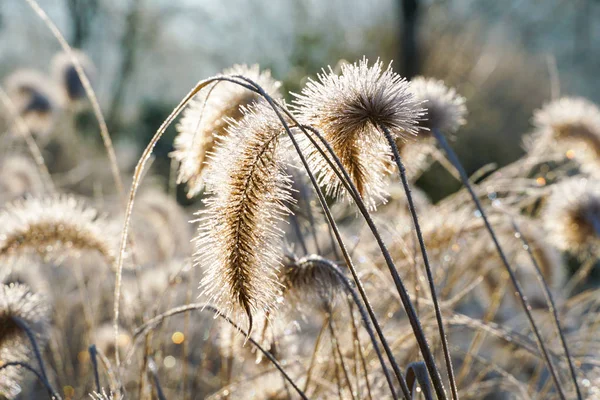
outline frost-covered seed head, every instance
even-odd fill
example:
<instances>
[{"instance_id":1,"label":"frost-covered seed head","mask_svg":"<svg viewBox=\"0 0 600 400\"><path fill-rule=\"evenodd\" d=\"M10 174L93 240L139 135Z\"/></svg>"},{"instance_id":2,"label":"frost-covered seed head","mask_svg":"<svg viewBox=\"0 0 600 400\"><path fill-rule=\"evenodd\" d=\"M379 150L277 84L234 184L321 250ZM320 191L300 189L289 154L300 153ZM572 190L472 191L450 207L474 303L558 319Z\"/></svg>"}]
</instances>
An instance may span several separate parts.
<instances>
[{"instance_id":1,"label":"frost-covered seed head","mask_svg":"<svg viewBox=\"0 0 600 400\"><path fill-rule=\"evenodd\" d=\"M597 173L600 156L600 111L595 104L583 98L573 97L564 97L548 103L534 113L533 122L536 130L528 139L527 145L529 152L536 149L541 152L550 152L573 158L581 164L584 170L593 174Z\"/></svg>"},{"instance_id":2,"label":"frost-covered seed head","mask_svg":"<svg viewBox=\"0 0 600 400\"><path fill-rule=\"evenodd\" d=\"M425 109L425 114L419 122L420 127L425 129L420 129L419 135L427 134L429 130L436 129L448 134L453 134L466 122L465 117L466 111L465 98L459 95L454 88L447 87L443 81L430 78L420 77L416 77L410 82L410 87L416 99L423 102L422 105Z\"/></svg>"},{"instance_id":3,"label":"frost-covered seed head","mask_svg":"<svg viewBox=\"0 0 600 400\"><path fill-rule=\"evenodd\" d=\"M253 315L260 311L266 311L274 306L279 287L277 276L281 258L282 232L276 225L290 213L285 203L292 202L289 177L283 172L280 138L283 128L271 107L262 102L244 110L244 118L228 127L229 133L220 143L211 159L210 168L207 173L209 197L205 200L206 208L198 213L200 224L195 242L197 247L196 261L205 271L201 284L204 294L221 309L224 314L234 317L236 321L248 319L251 327Z\"/></svg>"},{"instance_id":4,"label":"frost-covered seed head","mask_svg":"<svg viewBox=\"0 0 600 400\"><path fill-rule=\"evenodd\" d=\"M170 155L180 162L178 178L178 183L188 183L188 197L193 197L202 191L204 187L206 165L209 155L215 147L217 138L227 136L227 128L234 121L239 120L242 116L242 107L248 106L254 103L259 99L259 95L239 85L224 81L219 81L196 96L185 110L179 123L176 127L178 134L174 143L175 151ZM241 75L254 81L273 97L280 97L278 90L282 84L272 78L269 70L261 71L258 65L237 65L223 71L223 75Z\"/></svg>"},{"instance_id":5,"label":"frost-covered seed head","mask_svg":"<svg viewBox=\"0 0 600 400\"><path fill-rule=\"evenodd\" d=\"M326 264L328 261L316 255L298 258L291 254L285 257L280 273L280 281L283 286L283 296L292 308L296 309L301 308L306 305L312 307L316 306L327 312L331 312L332 305L334 302L337 294L343 290L343 286L339 277Z\"/></svg>"},{"instance_id":6,"label":"frost-covered seed head","mask_svg":"<svg viewBox=\"0 0 600 400\"><path fill-rule=\"evenodd\" d=\"M600 182L583 179L571 179L556 186L546 205L543 215L543 219L549 234L549 239L558 249L578 253L595 250L600 240Z\"/></svg>"},{"instance_id":7,"label":"frost-covered seed head","mask_svg":"<svg viewBox=\"0 0 600 400\"><path fill-rule=\"evenodd\" d=\"M310 125L320 130L339 158L356 186L358 191L369 208L374 209L377 202L384 201L387 194L385 188L385 178L390 167L391 154L383 135L379 130L381 126L387 128L395 137L416 134L416 123L422 112L419 103L410 92L408 83L389 67L385 70L379 60L369 67L367 59L363 59L357 63L341 65L341 75L336 74L331 70L318 75L318 81L310 80L300 94L296 96L295 107L302 123ZM339 196L343 193L343 188L333 171L312 146L307 145L308 159L319 180L330 195Z\"/></svg>"}]
</instances>

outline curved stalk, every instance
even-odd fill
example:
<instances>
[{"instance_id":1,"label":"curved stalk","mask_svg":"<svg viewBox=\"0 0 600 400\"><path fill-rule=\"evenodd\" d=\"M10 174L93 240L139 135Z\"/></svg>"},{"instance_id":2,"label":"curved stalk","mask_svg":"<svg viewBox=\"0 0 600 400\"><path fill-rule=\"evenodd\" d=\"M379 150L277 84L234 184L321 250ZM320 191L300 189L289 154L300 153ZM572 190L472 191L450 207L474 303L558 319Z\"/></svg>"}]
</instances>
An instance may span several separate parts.
<instances>
[{"instance_id":1,"label":"curved stalk","mask_svg":"<svg viewBox=\"0 0 600 400\"><path fill-rule=\"evenodd\" d=\"M46 386L51 388L47 375L46 371L45 364L42 357L40 349L34 334L29 327L25 321L20 318L16 317L12 317L13 322L22 330L25 332L32 346L34 354L39 365L40 370L40 374L44 381ZM50 394L59 398L61 398L53 389Z\"/></svg>"},{"instance_id":2,"label":"curved stalk","mask_svg":"<svg viewBox=\"0 0 600 400\"><path fill-rule=\"evenodd\" d=\"M442 133L434 128L433 134L440 145L444 150L449 160L456 168L476 207L480 214L489 233L504 266L508 273L528 320L549 371L559 396L563 400L565 400L565 396L555 369L552 363L548 352L531 312L531 307L525 296L513 270L512 269L504 252L482 206L478 197L469 181L467 174L455 153L446 140Z\"/></svg>"},{"instance_id":3,"label":"curved stalk","mask_svg":"<svg viewBox=\"0 0 600 400\"><path fill-rule=\"evenodd\" d=\"M113 308L113 324L115 345L118 349L119 324L118 324L120 305L120 295L122 280L122 273L132 212L137 191L142 179L145 167L149 159L156 144L167 128L174 120L188 103L201 89L214 82L223 81L229 81L244 87L250 90L254 90L253 88L230 78L222 76L218 76L202 80L196 84L192 90L188 93L163 122L144 150L135 168L126 208L125 217L121 234L118 257L116 258L115 277L115 284ZM120 358L118 350L115 354L115 359L117 370L120 366Z\"/></svg>"},{"instance_id":4,"label":"curved stalk","mask_svg":"<svg viewBox=\"0 0 600 400\"><path fill-rule=\"evenodd\" d=\"M56 25L39 5L36 0L25 0L33 10L49 29L60 45L62 49L69 57L77 74L87 96L90 101L94 115L98 123L102 140L108 156L112 175L118 193L120 197L124 198L124 189L114 148L100 105L93 89L80 61L73 54L73 50Z\"/></svg>"},{"instance_id":5,"label":"curved stalk","mask_svg":"<svg viewBox=\"0 0 600 400\"><path fill-rule=\"evenodd\" d=\"M22 367L33 373L36 377L45 387L51 396L52 399L60 399L60 396L58 394L44 377L30 365L24 362L8 362L0 365L0 371L6 368L11 367Z\"/></svg>"}]
</instances>

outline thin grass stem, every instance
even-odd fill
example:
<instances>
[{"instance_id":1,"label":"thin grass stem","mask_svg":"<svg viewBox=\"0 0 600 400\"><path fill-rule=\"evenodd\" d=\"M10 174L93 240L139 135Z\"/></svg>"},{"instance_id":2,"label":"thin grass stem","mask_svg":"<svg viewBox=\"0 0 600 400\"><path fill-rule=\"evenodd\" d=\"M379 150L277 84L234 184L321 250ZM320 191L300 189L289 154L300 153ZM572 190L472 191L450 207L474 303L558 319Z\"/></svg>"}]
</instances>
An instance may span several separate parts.
<instances>
[{"instance_id":1,"label":"thin grass stem","mask_svg":"<svg viewBox=\"0 0 600 400\"><path fill-rule=\"evenodd\" d=\"M442 133L434 128L433 134L440 145L444 150L448 158L458 171L462 180L483 220L486 227L493 241L497 251L509 275L518 297L520 300L535 337L537 343L542 352L543 357L550 372L560 399L565 400L565 396L555 369L552 363L548 352L531 312L531 307L525 296L513 270L512 269L504 252L482 206L480 201L469 181L467 174L455 153L446 140Z\"/></svg>"},{"instance_id":2,"label":"thin grass stem","mask_svg":"<svg viewBox=\"0 0 600 400\"><path fill-rule=\"evenodd\" d=\"M354 306L353 298L352 300L347 296L347 302L350 315L351 324L353 339L355 343L356 350L355 351L358 356L358 360L355 360L355 373L357 380L357 393L360 398L359 367L359 360L363 371L368 398L372 400L372 394L371 387L368 375L368 370L365 357L360 340L358 333L358 328L355 320L354 311L353 304Z\"/></svg>"},{"instance_id":3,"label":"thin grass stem","mask_svg":"<svg viewBox=\"0 0 600 400\"><path fill-rule=\"evenodd\" d=\"M406 171L401 159L400 154L394 139L389 131L384 125L378 126L384 134L387 141L391 148L394 160L398 168L401 181L407 198L408 206L420 247L427 278L432 298L439 333L446 364L452 395L454 400L458 400L458 391L456 385L447 337L444 326L443 320L435 286L435 282L430 265L425 243L423 237L407 177L406 176ZM429 370L432 376L435 371Z\"/></svg>"},{"instance_id":4,"label":"thin grass stem","mask_svg":"<svg viewBox=\"0 0 600 400\"><path fill-rule=\"evenodd\" d=\"M316 339L314 347L309 364L306 374L306 379L303 390L305 392L307 392L312 378L312 374L313 370L316 360L320 344L323 336L329 323L329 316L326 316L323 322L323 324Z\"/></svg>"},{"instance_id":5,"label":"thin grass stem","mask_svg":"<svg viewBox=\"0 0 600 400\"><path fill-rule=\"evenodd\" d=\"M98 369L97 354L97 350L96 346L93 344L89 346L88 350L90 357L93 369L94 375L94 380L97 392L100 393L101 389L99 373Z\"/></svg>"},{"instance_id":6,"label":"thin grass stem","mask_svg":"<svg viewBox=\"0 0 600 400\"><path fill-rule=\"evenodd\" d=\"M338 337L336 331L334 320L331 316L329 319L329 324L328 324L333 346L339 360L339 367L343 373L344 378L346 382L347 387L353 399L353 400L357 400L354 391L353 391L349 372L345 362L343 354L341 350Z\"/></svg>"},{"instance_id":7,"label":"thin grass stem","mask_svg":"<svg viewBox=\"0 0 600 400\"><path fill-rule=\"evenodd\" d=\"M518 235L529 256L534 268L536 276L542 287L549 310L552 314L554 323L562 345L568 364L572 380L575 387L578 399L582 400L582 394L579 386L575 369L571 355L560 322L555 302L551 292L543 276L538 262L534 255L528 240L521 232L517 223L512 217L511 220L512 226Z\"/></svg>"}]
</instances>

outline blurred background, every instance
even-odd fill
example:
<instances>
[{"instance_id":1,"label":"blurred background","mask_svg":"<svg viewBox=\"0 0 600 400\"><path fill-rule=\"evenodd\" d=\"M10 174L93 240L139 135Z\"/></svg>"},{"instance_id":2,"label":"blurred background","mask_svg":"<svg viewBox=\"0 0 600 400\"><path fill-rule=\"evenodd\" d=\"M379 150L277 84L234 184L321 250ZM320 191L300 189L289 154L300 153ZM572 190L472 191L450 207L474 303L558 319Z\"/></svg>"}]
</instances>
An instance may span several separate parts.
<instances>
[{"instance_id":1,"label":"blurred background","mask_svg":"<svg viewBox=\"0 0 600 400\"><path fill-rule=\"evenodd\" d=\"M467 98L468 122L456 135L455 146L470 173L489 163L505 164L521 155L521 135L529 131L532 111L558 95L579 95L600 103L600 1L596 0L428 0L287 0L39 0L40 4L74 47L88 55L94 65L91 76L112 136L119 148L134 159L172 109L196 82L236 63L258 63L264 68L270 68L275 78L283 81L285 91L299 91L308 77L313 77L323 68L336 65L341 58L352 62L364 55L373 60L379 57L386 63L393 60L394 69L408 78L420 74L443 79ZM0 4L0 80L22 67L47 71L51 58L61 49L48 29L25 2L20 0L3 0ZM417 182L436 200L459 187L457 182L435 166ZM156 148L155 170L167 177L174 132L173 126ZM77 132L101 145L97 124L91 111L77 114Z\"/></svg>"}]
</instances>

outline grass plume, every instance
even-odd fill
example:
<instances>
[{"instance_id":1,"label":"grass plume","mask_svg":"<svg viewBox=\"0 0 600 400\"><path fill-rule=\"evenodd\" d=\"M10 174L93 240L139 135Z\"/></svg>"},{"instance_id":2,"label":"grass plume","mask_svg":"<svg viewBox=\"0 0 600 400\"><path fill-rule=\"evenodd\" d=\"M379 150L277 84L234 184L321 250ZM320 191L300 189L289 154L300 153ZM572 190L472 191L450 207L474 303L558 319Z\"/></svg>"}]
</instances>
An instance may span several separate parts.
<instances>
[{"instance_id":1,"label":"grass plume","mask_svg":"<svg viewBox=\"0 0 600 400\"><path fill-rule=\"evenodd\" d=\"M229 316L241 317L244 313L251 331L252 317L257 311L266 311L274 306L274 299L280 291L277 281L277 271L280 265L282 233L277 226L280 220L289 213L286 203L291 201L290 181L283 171L280 138L283 128L273 111L266 104L260 103L253 107L246 109L244 117L230 128L227 136L216 150L211 161L208 185L210 196L205 202L207 210L199 212L199 228L195 242L197 247L196 262L203 267L205 274L201 284L204 294Z\"/></svg>"}]
</instances>

